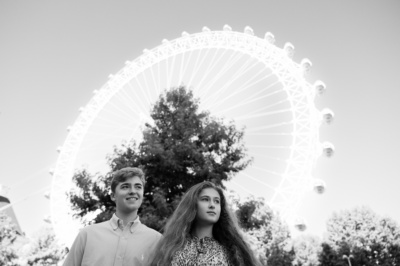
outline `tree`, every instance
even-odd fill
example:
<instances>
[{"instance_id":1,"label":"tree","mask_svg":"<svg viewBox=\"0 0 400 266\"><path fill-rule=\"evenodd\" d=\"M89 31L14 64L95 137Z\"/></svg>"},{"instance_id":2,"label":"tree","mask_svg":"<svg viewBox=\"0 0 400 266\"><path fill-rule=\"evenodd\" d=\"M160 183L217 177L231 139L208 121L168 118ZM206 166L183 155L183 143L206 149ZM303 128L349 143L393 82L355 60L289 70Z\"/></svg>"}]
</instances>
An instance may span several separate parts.
<instances>
[{"instance_id":1,"label":"tree","mask_svg":"<svg viewBox=\"0 0 400 266\"><path fill-rule=\"evenodd\" d=\"M266 266L267 265L282 266L292 266L295 255L295 253L292 247L288 246L282 248L282 247L276 244L273 244L269 250L269 253Z\"/></svg>"},{"instance_id":2,"label":"tree","mask_svg":"<svg viewBox=\"0 0 400 266\"><path fill-rule=\"evenodd\" d=\"M319 257L322 265L347 265L347 258L349 258L354 265L397 265L400 260L399 244L400 240L400 228L395 221L387 217L382 218L367 207L358 207L351 210L342 211L338 213L334 213L327 223L327 237L326 242L322 245L323 249ZM328 262L328 257L330 257L331 262Z\"/></svg>"},{"instance_id":3,"label":"tree","mask_svg":"<svg viewBox=\"0 0 400 266\"><path fill-rule=\"evenodd\" d=\"M278 214L273 212L272 209L267 206L263 198L248 197L242 201L240 199L234 192L230 192L229 198L234 209L239 222L243 229L248 242L259 258L263 265L291 265L294 258L294 251L292 246L290 233L287 224L281 220Z\"/></svg>"},{"instance_id":4,"label":"tree","mask_svg":"<svg viewBox=\"0 0 400 266\"><path fill-rule=\"evenodd\" d=\"M343 260L340 260L339 257L338 252L331 247L328 243L322 243L321 246L322 249L318 257L320 264L320 265L327 266L335 266L344 265L344 266L347 264L343 264Z\"/></svg>"},{"instance_id":5,"label":"tree","mask_svg":"<svg viewBox=\"0 0 400 266\"><path fill-rule=\"evenodd\" d=\"M7 216L4 212L0 212L0 265L8 265L12 266L17 265L18 258L16 245L15 244L19 239L21 237L18 232L15 225L12 221L10 217Z\"/></svg>"},{"instance_id":6,"label":"tree","mask_svg":"<svg viewBox=\"0 0 400 266\"><path fill-rule=\"evenodd\" d=\"M211 117L208 111L199 112L199 100L194 98L192 92L183 87L179 87L170 90L161 95L151 111L152 123L147 123L143 132L143 141L138 145L134 142L127 142L119 148L115 148L113 155L108 158L111 172L127 166L142 167L148 179L145 188L145 196L140 213L142 222L155 229L160 230L174 209L184 192L194 184L207 180L212 181L219 185L223 186L223 181L229 180L237 173L246 168L251 161L247 156L243 141L244 129L240 130L236 129L233 121L227 123L222 119ZM76 217L82 218L93 212L97 211L93 222L99 222L109 219L114 210L114 205L108 194L108 187L110 180L110 175L89 174L86 170L77 171L73 178L78 189L70 193L70 199Z\"/></svg>"},{"instance_id":7,"label":"tree","mask_svg":"<svg viewBox=\"0 0 400 266\"><path fill-rule=\"evenodd\" d=\"M386 247L381 244L374 244L371 246L350 248L349 244L345 242L341 242L337 250L333 249L328 243L322 243L322 251L319 255L319 261L321 265L326 266L348 266L349 259L352 265L362 265L366 266L381 265L390 266L399 265L400 259L400 246L396 244L390 245Z\"/></svg>"},{"instance_id":8,"label":"tree","mask_svg":"<svg viewBox=\"0 0 400 266\"><path fill-rule=\"evenodd\" d=\"M293 264L297 266L314 266L319 265L318 256L322 249L320 240L318 237L310 235L300 235L293 240L293 246L295 253L295 258Z\"/></svg>"},{"instance_id":9,"label":"tree","mask_svg":"<svg viewBox=\"0 0 400 266\"><path fill-rule=\"evenodd\" d=\"M386 246L393 244L399 244L400 238L400 228L396 222L389 218L382 218L380 217L370 209L366 207L358 207L351 210L345 210L338 213L334 213L331 218L327 222L327 241L334 249L338 249L341 243L346 242L352 250L356 247L363 248L375 244L379 244Z\"/></svg>"},{"instance_id":10,"label":"tree","mask_svg":"<svg viewBox=\"0 0 400 266\"><path fill-rule=\"evenodd\" d=\"M36 266L46 266L55 265L63 259L66 254L66 248L57 243L53 229L48 227L43 228L30 240L25 252L25 265Z\"/></svg>"}]
</instances>

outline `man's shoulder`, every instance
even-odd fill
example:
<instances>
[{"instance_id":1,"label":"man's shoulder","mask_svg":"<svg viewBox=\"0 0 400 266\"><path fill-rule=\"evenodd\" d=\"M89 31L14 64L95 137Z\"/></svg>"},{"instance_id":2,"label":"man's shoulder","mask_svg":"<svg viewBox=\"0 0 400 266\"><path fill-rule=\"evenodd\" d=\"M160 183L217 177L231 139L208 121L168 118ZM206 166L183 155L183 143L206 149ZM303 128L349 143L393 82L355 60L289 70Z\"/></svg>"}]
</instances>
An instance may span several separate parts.
<instances>
[{"instance_id":1,"label":"man's shoulder","mask_svg":"<svg viewBox=\"0 0 400 266\"><path fill-rule=\"evenodd\" d=\"M157 231L149 227L144 224L141 223L140 226L141 224L141 231L145 232L147 234L157 236L162 236L160 235L162 234Z\"/></svg>"},{"instance_id":2,"label":"man's shoulder","mask_svg":"<svg viewBox=\"0 0 400 266\"><path fill-rule=\"evenodd\" d=\"M80 230L81 232L85 232L87 233L95 231L95 232L100 230L109 229L110 227L110 220L94 224L89 225L85 227Z\"/></svg>"}]
</instances>

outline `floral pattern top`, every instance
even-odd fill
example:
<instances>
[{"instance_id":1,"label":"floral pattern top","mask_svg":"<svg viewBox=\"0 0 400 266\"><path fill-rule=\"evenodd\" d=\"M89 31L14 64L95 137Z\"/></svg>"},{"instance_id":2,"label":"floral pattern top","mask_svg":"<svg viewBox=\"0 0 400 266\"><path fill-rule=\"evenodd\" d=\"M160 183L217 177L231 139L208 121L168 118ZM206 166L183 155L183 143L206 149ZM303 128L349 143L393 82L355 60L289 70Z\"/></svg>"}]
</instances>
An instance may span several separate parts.
<instances>
[{"instance_id":1,"label":"floral pattern top","mask_svg":"<svg viewBox=\"0 0 400 266\"><path fill-rule=\"evenodd\" d=\"M232 266L226 248L220 244L217 240L209 237L205 237L201 239L195 236L192 236L188 238L186 243L183 249L175 253L175 254L172 260L171 266Z\"/></svg>"}]
</instances>

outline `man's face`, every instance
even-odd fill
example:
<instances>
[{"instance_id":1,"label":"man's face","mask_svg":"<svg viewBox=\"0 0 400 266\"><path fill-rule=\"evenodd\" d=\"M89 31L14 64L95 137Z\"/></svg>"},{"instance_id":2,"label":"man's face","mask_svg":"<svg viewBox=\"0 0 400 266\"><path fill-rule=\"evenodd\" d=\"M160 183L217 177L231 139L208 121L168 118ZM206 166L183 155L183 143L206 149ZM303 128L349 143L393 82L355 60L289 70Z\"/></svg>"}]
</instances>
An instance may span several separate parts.
<instances>
[{"instance_id":1,"label":"man's face","mask_svg":"<svg viewBox=\"0 0 400 266\"><path fill-rule=\"evenodd\" d=\"M127 214L137 211L141 205L143 200L143 192L144 190L142 180L138 177L134 177L126 179L127 180L118 184L115 189L115 192L111 194L111 198L116 204L116 208L120 211Z\"/></svg>"},{"instance_id":2,"label":"man's face","mask_svg":"<svg viewBox=\"0 0 400 266\"><path fill-rule=\"evenodd\" d=\"M197 209L196 222L204 224L212 224L216 223L219 219L221 210L220 200L220 196L218 192L213 188L206 188L201 191L197 203Z\"/></svg>"}]
</instances>

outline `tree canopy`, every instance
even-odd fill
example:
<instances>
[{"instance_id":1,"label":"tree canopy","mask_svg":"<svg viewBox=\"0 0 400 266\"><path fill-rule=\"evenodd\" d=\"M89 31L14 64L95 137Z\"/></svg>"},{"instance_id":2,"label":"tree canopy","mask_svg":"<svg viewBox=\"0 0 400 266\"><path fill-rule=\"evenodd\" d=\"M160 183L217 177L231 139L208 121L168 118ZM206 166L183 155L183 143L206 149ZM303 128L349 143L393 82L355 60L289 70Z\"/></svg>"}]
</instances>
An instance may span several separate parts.
<instances>
[{"instance_id":1,"label":"tree canopy","mask_svg":"<svg viewBox=\"0 0 400 266\"><path fill-rule=\"evenodd\" d=\"M58 265L59 262L63 260L66 254L66 248L57 243L56 237L54 232L52 228L48 227L43 227L31 238L24 251L24 265L35 266L45 266Z\"/></svg>"},{"instance_id":2,"label":"tree canopy","mask_svg":"<svg viewBox=\"0 0 400 266\"><path fill-rule=\"evenodd\" d=\"M349 210L345 210L333 214L327 222L327 242L333 247L337 249L343 241L350 245L350 248L359 247L364 247L372 245L375 243L379 243L383 245L396 244L400 244L400 228L394 220L386 217L382 218L374 212L369 207L359 207Z\"/></svg>"},{"instance_id":3,"label":"tree canopy","mask_svg":"<svg viewBox=\"0 0 400 266\"><path fill-rule=\"evenodd\" d=\"M128 142L115 149L113 154L107 159L111 172L104 175L88 173L85 169L76 172L73 178L78 189L70 193L70 199L76 217L82 218L95 211L97 212L93 222L97 223L109 219L116 209L109 196L110 173L114 171L128 166L141 167L145 172L147 179L145 190L145 196L140 213L142 222L155 229L160 230L186 190L195 184L206 180L211 181L223 187L223 181L229 180L240 171L245 169L252 161L247 155L243 140L244 134L244 129L237 129L233 121L226 122L223 118L212 117L208 111L199 111L199 100L194 98L193 93L184 87L168 89L162 94L151 110L150 115L153 121L145 124L143 132L143 139L138 145L134 142Z\"/></svg>"},{"instance_id":4,"label":"tree canopy","mask_svg":"<svg viewBox=\"0 0 400 266\"><path fill-rule=\"evenodd\" d=\"M348 265L346 261L350 260L355 265L399 265L400 261L400 228L394 220L386 217L381 217L367 207L359 207L349 210L345 210L338 213L334 213L327 223L327 239L322 245L322 251L319 256L320 265Z\"/></svg>"},{"instance_id":5,"label":"tree canopy","mask_svg":"<svg viewBox=\"0 0 400 266\"><path fill-rule=\"evenodd\" d=\"M263 265L292 265L294 258L294 251L291 244L291 236L288 225L279 217L279 215L266 205L264 198L255 198L251 196L241 200L239 196L232 191L230 194L230 201L241 226L247 238L248 242L256 253L259 259Z\"/></svg>"},{"instance_id":6,"label":"tree canopy","mask_svg":"<svg viewBox=\"0 0 400 266\"><path fill-rule=\"evenodd\" d=\"M0 212L0 265L17 265L18 257L19 257L15 243L21 238L20 234L19 234L15 225L12 221L10 217L7 216L4 212Z\"/></svg>"},{"instance_id":7,"label":"tree canopy","mask_svg":"<svg viewBox=\"0 0 400 266\"><path fill-rule=\"evenodd\" d=\"M295 258L292 265L299 266L315 266L319 265L318 256L322 249L321 242L320 238L315 236L306 234L302 234L293 239L293 246L295 253Z\"/></svg>"}]
</instances>

